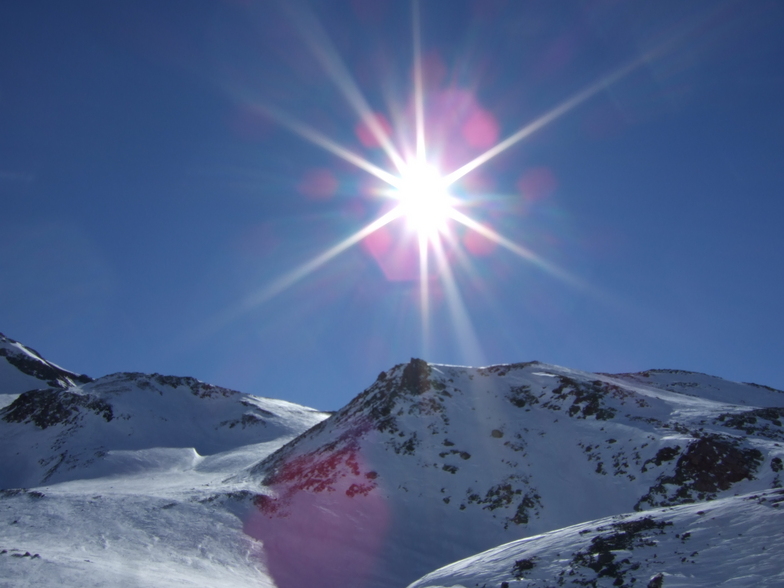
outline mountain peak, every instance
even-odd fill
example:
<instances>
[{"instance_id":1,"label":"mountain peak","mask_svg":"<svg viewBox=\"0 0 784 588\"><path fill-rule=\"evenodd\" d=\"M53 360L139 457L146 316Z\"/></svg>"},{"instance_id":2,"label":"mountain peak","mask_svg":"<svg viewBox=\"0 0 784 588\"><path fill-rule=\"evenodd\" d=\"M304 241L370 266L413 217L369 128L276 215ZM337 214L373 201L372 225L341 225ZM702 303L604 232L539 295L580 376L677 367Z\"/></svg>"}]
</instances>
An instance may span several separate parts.
<instances>
[{"instance_id":1,"label":"mountain peak","mask_svg":"<svg viewBox=\"0 0 784 588\"><path fill-rule=\"evenodd\" d=\"M781 391L679 370L653 370L632 374L589 373L537 362L494 365L477 368L435 364L416 358L382 372L370 386L332 416L281 401L252 396L187 377L121 372L95 380L80 381L23 345L3 337L0 367L26 387L5 395L0 410L0 445L6 449L0 479L0 497L35 518L31 500L81 501L75 494L101 486L77 511L87 517L104 493L126 493L110 508L136 536L143 536L151 518L140 519L125 504L131 496L145 514L152 508L169 521L223 521L224 537L253 546L253 557L242 556L249 575L282 588L398 588L437 567L517 539L532 538L514 548L502 569L490 570L502 585L535 573L549 586L543 563L552 537L563 535L578 548L564 572L624 582L635 574L630 559L616 551L651 547L647 533L660 537L671 508L698 520L703 509L693 512L687 506L747 494L777 509L784 480L784 397ZM179 491L175 500L129 494L127 483L138 490L164 481L154 492L168 495L177 479L200 480ZM52 382L19 370L8 356L62 370ZM566 532L569 526L620 515L585 532ZM639 561L655 578L659 559ZM667 540L676 556L682 541L677 534ZM201 553L202 541L175 553ZM157 528L146 538L155 546L164 529ZM680 538L695 533L686 522L679 527ZM44 492L9 489L45 484Z\"/></svg>"},{"instance_id":2,"label":"mountain peak","mask_svg":"<svg viewBox=\"0 0 784 588\"><path fill-rule=\"evenodd\" d=\"M36 351L0 333L0 355L5 361L0 360L0 380L3 384L2 394L16 394L29 390L39 388L65 388L89 382L93 379L86 375L76 374L46 360Z\"/></svg>"},{"instance_id":3,"label":"mountain peak","mask_svg":"<svg viewBox=\"0 0 784 588\"><path fill-rule=\"evenodd\" d=\"M251 536L276 546L271 570L280 588L293 588L318 581L302 568L319 569L319 586L390 586L383 577L400 579L400 569L410 570L412 580L427 569L412 564L411 554L421 550L447 562L497 544L605 516L722 497L732 493L781 486L775 441L784 438L777 407L759 408L727 403L728 398L770 400L771 392L740 384L724 385L730 392L715 400L694 396L701 375L669 372L616 376L588 373L535 362L473 368L432 364L415 357L386 371L345 407L248 470L259 489L255 516L246 527ZM314 556L308 543L290 530L307 525L324 526L335 549L375 562L349 577L326 561L337 553L330 548ZM357 521L350 529L332 525L337 516ZM740 426L760 437L760 443L738 434ZM400 555L398 545L407 545L405 558Z\"/></svg>"}]
</instances>

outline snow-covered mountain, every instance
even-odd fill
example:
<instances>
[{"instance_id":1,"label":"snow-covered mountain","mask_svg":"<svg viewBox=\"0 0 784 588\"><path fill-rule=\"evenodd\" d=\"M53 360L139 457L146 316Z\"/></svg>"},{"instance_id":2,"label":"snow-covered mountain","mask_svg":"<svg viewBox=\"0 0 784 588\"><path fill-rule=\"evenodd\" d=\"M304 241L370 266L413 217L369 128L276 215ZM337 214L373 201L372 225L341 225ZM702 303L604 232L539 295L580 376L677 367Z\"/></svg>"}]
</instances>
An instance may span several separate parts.
<instances>
[{"instance_id":1,"label":"snow-covered mountain","mask_svg":"<svg viewBox=\"0 0 784 588\"><path fill-rule=\"evenodd\" d=\"M98 477L145 468L148 464L138 451L160 448L187 448L195 456L209 455L252 444L292 437L327 417L324 413L283 401L263 398L203 383L193 378L131 373L118 373L94 380L86 376L77 376L46 361L30 349L3 337L5 354L0 377L9 373L11 385L2 392L18 392L21 384L33 384L35 388L16 394L4 394L7 403L0 413L0 444L4 451L0 488L31 487L68 480Z\"/></svg>"},{"instance_id":2,"label":"snow-covered mountain","mask_svg":"<svg viewBox=\"0 0 784 588\"><path fill-rule=\"evenodd\" d=\"M63 388L81 383L86 383L92 381L90 377L73 373L45 360L41 355L31 348L9 338L0 333L0 358L5 359L0 361L0 408L12 402L18 394L33 389L51 387Z\"/></svg>"},{"instance_id":3,"label":"snow-covered mountain","mask_svg":"<svg viewBox=\"0 0 784 588\"><path fill-rule=\"evenodd\" d=\"M247 532L269 545L269 569L281 588L318 584L322 586L402 586L435 567L505 542L612 515L707 500L781 486L784 393L759 386L730 383L700 374L660 371L618 376L590 374L535 362L479 368L430 365L418 359L381 374L375 383L343 409L256 465L248 474L258 480L257 513Z\"/></svg>"},{"instance_id":4,"label":"snow-covered mountain","mask_svg":"<svg viewBox=\"0 0 784 588\"><path fill-rule=\"evenodd\" d=\"M36 585L225 586L400 588L439 567L491 550L422 578L415 586L520 586L590 585L688 586L686 561L711 562L734 556L739 566L763 565L765 578L784 573L781 541L768 542L762 556L752 554L777 519L784 436L784 393L764 386L740 384L701 374L662 370L620 375L592 374L535 362L479 368L432 365L418 359L383 372L371 386L335 415L209 385L191 378L121 373L93 380L59 368L25 346L3 337L0 358L0 530L0 586ZM701 558L680 552L684 534L704 542L741 521L753 521L740 532L753 538L700 544ZM654 543L663 547L652 556L646 552ZM539 535L522 543L500 544Z\"/></svg>"},{"instance_id":5,"label":"snow-covered mountain","mask_svg":"<svg viewBox=\"0 0 784 588\"><path fill-rule=\"evenodd\" d=\"M4 337L0 338L0 514L0 587L13 586L274 586L264 568L261 546L245 534L237 511L248 491L223 482L330 415L296 404L237 392L188 378L132 373L115 374L94 380L65 371L18 342Z\"/></svg>"},{"instance_id":6,"label":"snow-covered mountain","mask_svg":"<svg viewBox=\"0 0 784 588\"><path fill-rule=\"evenodd\" d=\"M718 586L775 588L784 585L784 568L780 561L784 548L784 509L780 508L784 498L784 490L778 489L702 503L653 510L631 515L623 515L577 525L503 545L440 569L411 584L409 588L449 588L478 586L508 588L547 588L559 586L614 586L713 588Z\"/></svg>"}]
</instances>

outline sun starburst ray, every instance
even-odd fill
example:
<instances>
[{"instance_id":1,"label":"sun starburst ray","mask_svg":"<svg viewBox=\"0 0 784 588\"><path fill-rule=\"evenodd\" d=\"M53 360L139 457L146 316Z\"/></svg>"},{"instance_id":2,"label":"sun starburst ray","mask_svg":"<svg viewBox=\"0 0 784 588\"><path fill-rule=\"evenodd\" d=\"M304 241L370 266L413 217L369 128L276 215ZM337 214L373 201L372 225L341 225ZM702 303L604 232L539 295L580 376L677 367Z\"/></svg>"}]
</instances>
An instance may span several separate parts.
<instances>
[{"instance_id":1,"label":"sun starburst ray","mask_svg":"<svg viewBox=\"0 0 784 588\"><path fill-rule=\"evenodd\" d=\"M400 187L400 178L377 166L359 155L337 143L320 132L305 124L279 109L259 102L253 102L252 105L274 121L315 145L369 173L393 187Z\"/></svg>"},{"instance_id":2,"label":"sun starburst ray","mask_svg":"<svg viewBox=\"0 0 784 588\"><path fill-rule=\"evenodd\" d=\"M418 235L419 255L419 272L420 304L422 339L422 345L426 356L430 349L430 335L429 278L428 240L424 234Z\"/></svg>"},{"instance_id":3,"label":"sun starburst ray","mask_svg":"<svg viewBox=\"0 0 784 588\"><path fill-rule=\"evenodd\" d=\"M394 208L361 229L320 254L277 279L268 286L245 299L242 306L248 310L278 295L310 274L346 250L399 217L401 213L398 208Z\"/></svg>"},{"instance_id":4,"label":"sun starburst ray","mask_svg":"<svg viewBox=\"0 0 784 588\"><path fill-rule=\"evenodd\" d=\"M412 7L413 49L414 55L414 98L416 137L416 157L418 161L424 161L426 152L425 137L424 108L424 93L421 48L421 21L419 0L412 0Z\"/></svg>"},{"instance_id":5,"label":"sun starburst ray","mask_svg":"<svg viewBox=\"0 0 784 588\"><path fill-rule=\"evenodd\" d=\"M486 226L478 222L457 210L452 209L450 216L451 218L515 254L552 275L573 286L580 288L584 288L583 283L569 273L553 264L546 261L530 250L512 241Z\"/></svg>"},{"instance_id":6,"label":"sun starburst ray","mask_svg":"<svg viewBox=\"0 0 784 588\"><path fill-rule=\"evenodd\" d=\"M616 70L575 94L486 151L454 171L444 177L446 185L451 185L469 173L556 120L587 100L618 81L645 63L649 62L650 54L646 55Z\"/></svg>"},{"instance_id":7,"label":"sun starburst ray","mask_svg":"<svg viewBox=\"0 0 784 588\"><path fill-rule=\"evenodd\" d=\"M458 236L452 231L445 233L445 238L460 266L470 278L474 280L475 284L482 286L482 281L475 265L466 251L464 247L460 244ZM483 292L487 294L487 290L483 288Z\"/></svg>"},{"instance_id":8,"label":"sun starburst ray","mask_svg":"<svg viewBox=\"0 0 784 588\"><path fill-rule=\"evenodd\" d=\"M191 332L180 344L183 348L196 340L203 340L254 309L279 295L348 249L395 220L402 214L398 208L394 208L343 240L292 270L281 276L267 286L247 296L235 305L229 307L203 322L198 329Z\"/></svg>"},{"instance_id":9,"label":"sun starburst ray","mask_svg":"<svg viewBox=\"0 0 784 588\"><path fill-rule=\"evenodd\" d=\"M461 354L466 362L472 364L485 364L484 357L476 333L446 256L441 240L433 240L434 257L438 266L438 274L443 285L451 323L455 331L456 337Z\"/></svg>"},{"instance_id":10,"label":"sun starburst ray","mask_svg":"<svg viewBox=\"0 0 784 588\"><path fill-rule=\"evenodd\" d=\"M301 34L313 54L364 124L399 171L405 168L405 162L379 121L333 44L320 22L311 11L298 3L286 2L286 9L292 19L298 26Z\"/></svg>"},{"instance_id":11,"label":"sun starburst ray","mask_svg":"<svg viewBox=\"0 0 784 588\"><path fill-rule=\"evenodd\" d=\"M398 218L405 217L416 232L419 250L419 274L423 348L429 348L431 312L430 289L430 250L432 246L435 274L443 284L449 312L466 357L480 358L480 349L442 242L443 236L457 253L462 265L473 274L471 262L461 252L455 236L447 231L446 220L455 221L572 286L583 290L591 289L569 273L458 210L462 202L449 194L448 188L466 175L551 123L665 51L672 43L665 43L583 89L472 160L444 176L427 163L425 128L425 94L422 61L420 0L412 0L413 64L413 97L415 137L415 152L410 160L404 160L377 118L315 15L301 6L287 9L316 58L395 166L399 174L391 173L278 108L238 95L238 99L250 104L271 119L307 141L367 172L393 188L385 194L398 202L394 208L355 233L279 278L263 289L248 297L233 310L235 317L276 296L306 277L344 251Z\"/></svg>"}]
</instances>

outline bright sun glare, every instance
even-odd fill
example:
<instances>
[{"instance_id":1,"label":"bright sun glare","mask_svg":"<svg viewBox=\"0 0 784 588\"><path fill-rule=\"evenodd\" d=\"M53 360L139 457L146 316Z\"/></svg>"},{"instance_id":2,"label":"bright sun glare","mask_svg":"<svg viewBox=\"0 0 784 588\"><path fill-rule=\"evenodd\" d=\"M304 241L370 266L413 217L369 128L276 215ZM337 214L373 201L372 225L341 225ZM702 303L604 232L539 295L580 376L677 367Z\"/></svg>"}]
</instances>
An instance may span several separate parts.
<instances>
[{"instance_id":1,"label":"bright sun glare","mask_svg":"<svg viewBox=\"0 0 784 588\"><path fill-rule=\"evenodd\" d=\"M448 192L446 182L436 168L424 162L416 160L407 164L401 175L400 184L394 196L399 200L399 210L402 216L408 223L410 228L417 232L420 237L432 238L445 228L446 222L452 211L452 198Z\"/></svg>"},{"instance_id":2,"label":"bright sun glare","mask_svg":"<svg viewBox=\"0 0 784 588\"><path fill-rule=\"evenodd\" d=\"M413 93L415 144L398 149L393 143L391 133L379 121L329 39L312 18L305 23L314 35L308 41L315 55L394 166L393 172L386 170L290 115L270 105L254 101L254 106L269 117L305 139L384 182L390 188L379 192L396 201L396 206L346 238L281 277L246 300L239 311L252 307L282 292L351 247L361 242L397 219L403 219L418 236L423 334L427 331L429 307L428 266L431 252L452 313L461 324L467 321L459 292L442 246L441 236L445 236L448 245L459 248L459 243L447 222L452 221L517 255L528 262L569 283L580 285L573 277L526 248L506 238L487 225L473 219L458 208L460 201L450 193L450 187L471 172L530 136L665 51L669 44L663 44L605 76L565 100L463 165L446 174L427 162L427 149L425 117L425 90L420 37L419 0L412 0L414 59L414 82ZM410 160L403 156L410 153Z\"/></svg>"}]
</instances>

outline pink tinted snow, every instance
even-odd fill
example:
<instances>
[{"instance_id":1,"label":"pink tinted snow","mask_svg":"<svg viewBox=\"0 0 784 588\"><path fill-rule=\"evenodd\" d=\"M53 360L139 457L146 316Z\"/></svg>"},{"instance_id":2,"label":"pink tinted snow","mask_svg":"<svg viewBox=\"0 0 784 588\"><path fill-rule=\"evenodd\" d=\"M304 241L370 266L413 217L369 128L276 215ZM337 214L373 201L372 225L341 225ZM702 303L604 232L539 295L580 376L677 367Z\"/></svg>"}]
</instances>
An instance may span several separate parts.
<instances>
[{"instance_id":1,"label":"pink tinted snow","mask_svg":"<svg viewBox=\"0 0 784 588\"><path fill-rule=\"evenodd\" d=\"M388 523L388 511L385 499L378 490L377 474L362 462L356 442L350 441L345 447L329 452L315 452L295 457L285 462L268 482L276 496L257 496L255 507L244 522L244 532L264 543L267 567L278 588L300 588L308 586L323 588L362 587L376 567Z\"/></svg>"}]
</instances>

